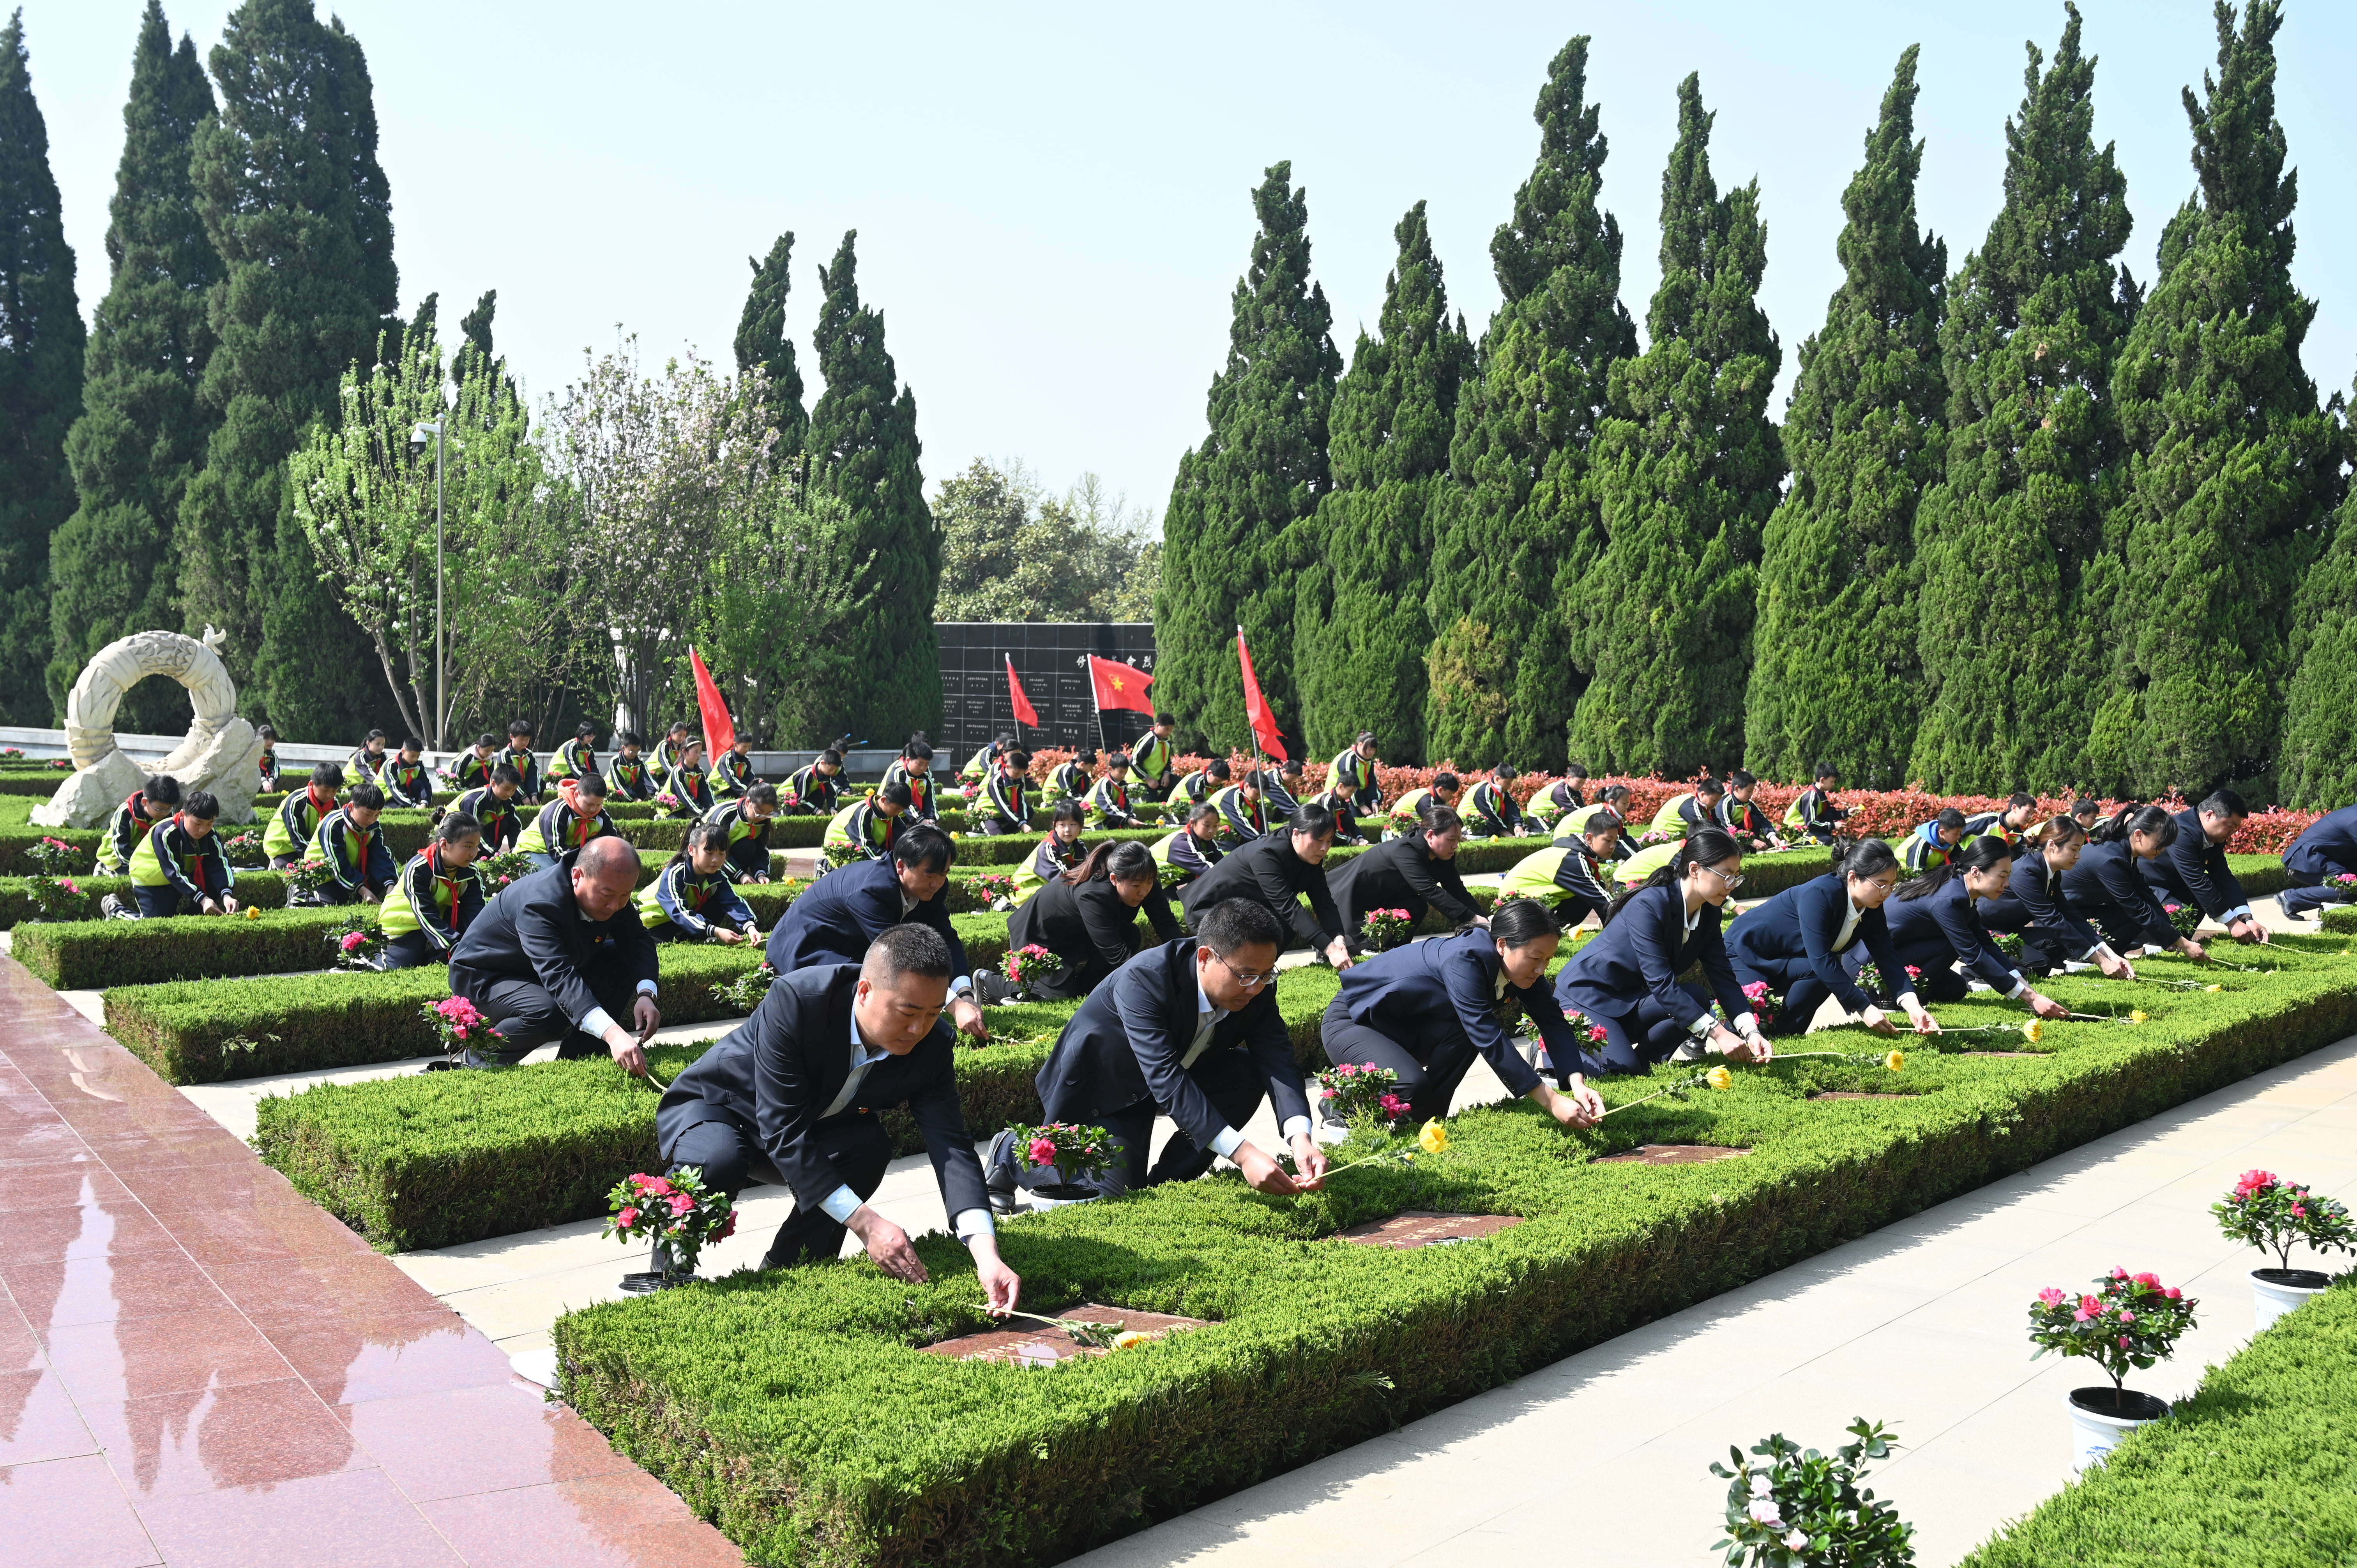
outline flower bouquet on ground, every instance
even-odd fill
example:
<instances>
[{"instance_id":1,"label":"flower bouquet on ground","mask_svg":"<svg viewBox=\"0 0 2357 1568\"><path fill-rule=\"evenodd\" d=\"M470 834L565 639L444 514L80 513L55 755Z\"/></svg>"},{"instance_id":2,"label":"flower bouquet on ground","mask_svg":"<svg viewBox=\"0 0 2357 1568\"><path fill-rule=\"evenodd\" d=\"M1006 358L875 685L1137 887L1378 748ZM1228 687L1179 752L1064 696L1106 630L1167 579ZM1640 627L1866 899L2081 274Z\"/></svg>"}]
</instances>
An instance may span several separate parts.
<instances>
[{"instance_id":1,"label":"flower bouquet on ground","mask_svg":"<svg viewBox=\"0 0 2357 1568\"><path fill-rule=\"evenodd\" d=\"M1650 830L1639 837L1640 847L1647 847L1682 840L1685 836L1682 831Z\"/></svg>"},{"instance_id":2,"label":"flower bouquet on ground","mask_svg":"<svg viewBox=\"0 0 2357 1568\"><path fill-rule=\"evenodd\" d=\"M1764 980L1742 985L1741 989L1762 1032L1774 1033L1792 1027L1805 1029L1808 1020L1793 1020L1787 1024L1781 1019L1786 1005L1784 996L1771 991Z\"/></svg>"},{"instance_id":3,"label":"flower bouquet on ground","mask_svg":"<svg viewBox=\"0 0 2357 1568\"><path fill-rule=\"evenodd\" d=\"M2179 937L2189 939L2193 937L2203 917L2201 909L2197 906L2183 904L2174 901L2168 901L2163 903L2163 908Z\"/></svg>"},{"instance_id":4,"label":"flower bouquet on ground","mask_svg":"<svg viewBox=\"0 0 2357 1568\"><path fill-rule=\"evenodd\" d=\"M726 1194L707 1190L699 1167L686 1165L667 1178L634 1173L608 1192L610 1213L605 1233L625 1242L644 1239L651 1243L651 1271L625 1275L621 1288L640 1294L685 1283L694 1276L701 1250L707 1243L726 1239L737 1228L733 1202Z\"/></svg>"},{"instance_id":5,"label":"flower bouquet on ground","mask_svg":"<svg viewBox=\"0 0 2357 1568\"><path fill-rule=\"evenodd\" d=\"M1318 1082L1327 1097L1324 1109L1327 1121L1346 1123L1361 1116L1378 1115L1387 1123L1394 1123L1410 1113L1409 1102L1398 1094L1398 1073L1391 1069L1346 1063L1328 1068L1318 1074Z\"/></svg>"},{"instance_id":6,"label":"flower bouquet on ground","mask_svg":"<svg viewBox=\"0 0 2357 1568\"><path fill-rule=\"evenodd\" d=\"M470 1001L461 996L451 996L440 1002L423 1004L420 1010L439 1040L447 1059L454 1065L462 1062L469 1048L479 1052L500 1047L505 1037L490 1026Z\"/></svg>"},{"instance_id":7,"label":"flower bouquet on ground","mask_svg":"<svg viewBox=\"0 0 2357 1568\"><path fill-rule=\"evenodd\" d=\"M2176 1287L2163 1287L2156 1275L2116 1269L2097 1280L2095 1292L2072 1294L2051 1286L2040 1292L2029 1307L2029 1337L2038 1348L2033 1359L2050 1352L2093 1359L2111 1377L2112 1386L2074 1390L2069 1397L2073 1413L2103 1417L2101 1446L2092 1448L2083 1434L2082 1458L2099 1458L2119 1428L2168 1414L2169 1404L2153 1396L2125 1389L2124 1380L2130 1369L2148 1369L2170 1354L2177 1339L2195 1324L2195 1303Z\"/></svg>"},{"instance_id":8,"label":"flower bouquet on ground","mask_svg":"<svg viewBox=\"0 0 2357 1568\"><path fill-rule=\"evenodd\" d=\"M1012 908L1016 886L1015 878L1009 875L999 873L982 873L969 879L975 897L988 909L995 912L1002 912Z\"/></svg>"},{"instance_id":9,"label":"flower bouquet on ground","mask_svg":"<svg viewBox=\"0 0 2357 1568\"><path fill-rule=\"evenodd\" d=\"M386 940L382 930L373 925L364 908L355 908L323 934L334 951L337 967L350 970L372 972L377 968L376 960L385 945Z\"/></svg>"},{"instance_id":10,"label":"flower bouquet on ground","mask_svg":"<svg viewBox=\"0 0 2357 1568\"><path fill-rule=\"evenodd\" d=\"M2258 1327L2263 1328L2330 1285L2330 1276L2322 1271L2292 1269L2288 1262L2291 1247L2304 1241L2313 1251L2357 1251L2357 1230L2344 1204L2286 1181L2268 1171L2256 1169L2244 1172L2231 1193L2211 1209L2227 1238L2277 1254L2278 1267L2252 1270Z\"/></svg>"},{"instance_id":11,"label":"flower bouquet on ground","mask_svg":"<svg viewBox=\"0 0 2357 1568\"><path fill-rule=\"evenodd\" d=\"M67 874L77 862L88 864L90 854L61 840L46 835L23 852L24 858L32 865L34 875L53 877Z\"/></svg>"},{"instance_id":12,"label":"flower bouquet on ground","mask_svg":"<svg viewBox=\"0 0 2357 1568\"><path fill-rule=\"evenodd\" d=\"M1897 1446L1883 1425L1860 1417L1846 1429L1857 1439L1829 1455L1800 1448L1778 1433L1750 1449L1764 1463L1747 1462L1741 1450L1730 1447L1732 1468L1712 1462L1711 1474L1729 1479L1726 1513L1727 1536L1712 1548L1726 1552L1726 1568L1793 1568L1804 1564L1843 1564L1846 1568L1890 1568L1913 1563L1913 1528L1900 1519L1893 1505L1859 1486L1867 1472L1863 1460L1882 1460Z\"/></svg>"},{"instance_id":13,"label":"flower bouquet on ground","mask_svg":"<svg viewBox=\"0 0 2357 1568\"><path fill-rule=\"evenodd\" d=\"M511 850L481 855L473 865L487 897L495 896L501 889L532 872L533 868L527 856L521 852Z\"/></svg>"},{"instance_id":14,"label":"flower bouquet on ground","mask_svg":"<svg viewBox=\"0 0 2357 1568\"><path fill-rule=\"evenodd\" d=\"M1386 950L1407 940L1414 924L1408 911L1403 908L1370 909L1362 919L1362 934L1368 945Z\"/></svg>"},{"instance_id":15,"label":"flower bouquet on ground","mask_svg":"<svg viewBox=\"0 0 2357 1568\"><path fill-rule=\"evenodd\" d=\"M224 858L231 867L239 869L257 869L267 865L268 856L261 834L249 831L224 839L221 846Z\"/></svg>"},{"instance_id":16,"label":"flower bouquet on ground","mask_svg":"<svg viewBox=\"0 0 2357 1568\"><path fill-rule=\"evenodd\" d=\"M1108 1169L1118 1155L1104 1128L1070 1123L1051 1123L1037 1126L1016 1124L1008 1130L1020 1163L1028 1167L1049 1170L1056 1178L1054 1183L1028 1188L1033 1199L1046 1199L1045 1207L1090 1200L1099 1196L1096 1188L1077 1180Z\"/></svg>"},{"instance_id":17,"label":"flower bouquet on ground","mask_svg":"<svg viewBox=\"0 0 2357 1568\"><path fill-rule=\"evenodd\" d=\"M1062 961L1046 948L1035 943L1010 950L1004 955L1001 964L1002 972L1009 983L1019 988L1027 986L1030 982L1051 975L1062 967Z\"/></svg>"},{"instance_id":18,"label":"flower bouquet on ground","mask_svg":"<svg viewBox=\"0 0 2357 1568\"><path fill-rule=\"evenodd\" d=\"M758 966L733 980L714 984L711 989L714 996L725 1003L735 1012L749 1015L756 1010L778 977L776 971L765 958Z\"/></svg>"},{"instance_id":19,"label":"flower bouquet on ground","mask_svg":"<svg viewBox=\"0 0 2357 1568\"><path fill-rule=\"evenodd\" d=\"M1609 1038L1608 1030L1579 1009L1566 1007L1562 1010L1565 1020L1580 1038L1594 1046L1602 1046Z\"/></svg>"},{"instance_id":20,"label":"flower bouquet on ground","mask_svg":"<svg viewBox=\"0 0 2357 1568\"><path fill-rule=\"evenodd\" d=\"M0 760L22 760L27 756L21 748L13 746L0 748Z\"/></svg>"},{"instance_id":21,"label":"flower bouquet on ground","mask_svg":"<svg viewBox=\"0 0 2357 1568\"><path fill-rule=\"evenodd\" d=\"M1534 895L1519 890L1506 890L1499 893L1492 902L1490 912L1493 916L1514 901L1531 898Z\"/></svg>"},{"instance_id":22,"label":"flower bouquet on ground","mask_svg":"<svg viewBox=\"0 0 2357 1568\"><path fill-rule=\"evenodd\" d=\"M332 867L323 859L310 856L285 868L289 905L317 904L319 890L333 879Z\"/></svg>"}]
</instances>

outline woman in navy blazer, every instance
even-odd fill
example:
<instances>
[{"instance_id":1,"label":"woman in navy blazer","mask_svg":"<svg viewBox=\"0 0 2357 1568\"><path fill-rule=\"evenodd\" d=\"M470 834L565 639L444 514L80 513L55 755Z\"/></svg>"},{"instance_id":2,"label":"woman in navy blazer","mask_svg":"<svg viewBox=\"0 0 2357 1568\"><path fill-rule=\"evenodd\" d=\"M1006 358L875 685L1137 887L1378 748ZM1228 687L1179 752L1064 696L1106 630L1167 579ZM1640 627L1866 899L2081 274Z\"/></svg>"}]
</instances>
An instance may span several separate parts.
<instances>
[{"instance_id":1,"label":"woman in navy blazer","mask_svg":"<svg viewBox=\"0 0 2357 1568\"><path fill-rule=\"evenodd\" d=\"M1563 1007L1583 1013L1606 1033L1599 1051L1584 1052L1580 1066L1590 1073L1641 1072L1674 1055L1695 1060L1706 1051L1722 1052L1734 1061L1767 1061L1773 1054L1737 983L1720 931L1722 906L1741 881L1739 846L1723 829L1701 827L1689 834L1673 858L1635 888L1623 892L1606 914L1604 929L1561 970L1554 993ZM1709 989L1680 985L1677 976L1698 962ZM1731 1029L1708 1011L1714 995L1734 1024ZM1559 1077L1571 1065L1555 1058Z\"/></svg>"},{"instance_id":2,"label":"woman in navy blazer","mask_svg":"<svg viewBox=\"0 0 2357 1568\"><path fill-rule=\"evenodd\" d=\"M1783 891L1740 917L1728 941L1736 971L1745 985L1760 983L1785 997L1785 1015L1805 1028L1828 995L1878 1033L1894 1035L1897 1026L1855 982L1854 972L1868 958L1878 966L1887 983L1901 988L1895 998L1921 1034L1938 1033L1938 1026L1906 980L1905 972L1890 941L1883 907L1900 879L1898 856L1888 842L1871 835L1847 846L1830 873Z\"/></svg>"},{"instance_id":3,"label":"woman in navy blazer","mask_svg":"<svg viewBox=\"0 0 2357 1568\"><path fill-rule=\"evenodd\" d=\"M2095 963L2109 979L2135 980L2135 970L2088 923L2068 907L2063 891L2065 874L2076 866L2088 843L2086 827L2073 815L2056 815L2022 841L2009 874L2007 890L1979 907L1982 924L1991 931L2018 934L2024 938L2023 972L2043 975L2071 961Z\"/></svg>"},{"instance_id":4,"label":"woman in navy blazer","mask_svg":"<svg viewBox=\"0 0 2357 1568\"><path fill-rule=\"evenodd\" d=\"M2098 923L2118 944L2179 952L2201 963L2209 957L2201 944L2178 933L2151 884L2141 874L2139 863L2158 858L2169 850L2179 830L2177 822L2164 807L2149 805L2123 811L2090 835L2093 841L2062 879L2067 908L2083 922Z\"/></svg>"},{"instance_id":5,"label":"woman in navy blazer","mask_svg":"<svg viewBox=\"0 0 2357 1568\"><path fill-rule=\"evenodd\" d=\"M1468 925L1449 937L1412 943L1364 961L1341 976L1341 991L1327 1009L1322 1025L1322 1046L1329 1062L1387 1069L1398 1074L1400 1095L1409 1102L1405 1116L1417 1122L1448 1115L1454 1093L1478 1053L1512 1092L1535 1101L1566 1128L1591 1126L1603 1113L1602 1102L1574 1069L1581 1059L1580 1043L1544 984L1545 972L1561 945L1561 923L1541 902L1523 898L1500 908L1488 929ZM1505 1025L1517 1006L1534 1021L1559 1074L1567 1076L1566 1092L1548 1086L1515 1047Z\"/></svg>"},{"instance_id":6,"label":"woman in navy blazer","mask_svg":"<svg viewBox=\"0 0 2357 1568\"><path fill-rule=\"evenodd\" d=\"M1967 975L1977 978L2007 999L2022 1001L2037 1017L2060 1020L2069 1010L2039 993L1990 943L1979 906L2007 891L2014 862L2009 843L2002 838L1984 835L1970 839L1940 865L1900 888L1884 911L1900 963L1920 972L1918 993L1933 1001L1960 1001L1969 993Z\"/></svg>"}]
</instances>

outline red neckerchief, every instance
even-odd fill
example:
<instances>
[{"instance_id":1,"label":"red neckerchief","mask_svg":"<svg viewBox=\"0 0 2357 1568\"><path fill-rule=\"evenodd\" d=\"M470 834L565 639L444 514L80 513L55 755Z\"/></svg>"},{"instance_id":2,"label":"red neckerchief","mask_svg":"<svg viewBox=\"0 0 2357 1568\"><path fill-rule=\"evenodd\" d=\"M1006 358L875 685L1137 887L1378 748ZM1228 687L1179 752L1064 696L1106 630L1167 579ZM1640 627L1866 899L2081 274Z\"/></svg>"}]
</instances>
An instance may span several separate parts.
<instances>
[{"instance_id":1,"label":"red neckerchief","mask_svg":"<svg viewBox=\"0 0 2357 1568\"><path fill-rule=\"evenodd\" d=\"M201 894L209 893L204 870L205 857L200 854L192 853L187 868ZM185 836L187 832L184 813L176 812L171 824ZM191 837L189 843L193 846L196 841Z\"/></svg>"},{"instance_id":2,"label":"red neckerchief","mask_svg":"<svg viewBox=\"0 0 2357 1568\"><path fill-rule=\"evenodd\" d=\"M455 935L460 905L460 889L457 878L444 874L439 854L440 843L430 844L425 852L429 864L429 871L447 895L450 912L450 926Z\"/></svg>"}]
</instances>

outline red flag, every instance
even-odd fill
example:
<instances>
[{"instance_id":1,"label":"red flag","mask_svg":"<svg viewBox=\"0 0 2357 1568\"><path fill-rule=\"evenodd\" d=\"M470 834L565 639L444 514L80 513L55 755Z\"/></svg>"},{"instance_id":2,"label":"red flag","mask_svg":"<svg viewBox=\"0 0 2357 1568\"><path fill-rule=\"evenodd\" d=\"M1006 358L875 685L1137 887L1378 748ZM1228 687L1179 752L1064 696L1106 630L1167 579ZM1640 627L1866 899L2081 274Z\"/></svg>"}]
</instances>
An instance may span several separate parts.
<instances>
[{"instance_id":1,"label":"red flag","mask_svg":"<svg viewBox=\"0 0 2357 1568\"><path fill-rule=\"evenodd\" d=\"M1089 664L1098 710L1119 709L1152 714L1155 709L1148 690L1153 677L1130 665L1090 655Z\"/></svg>"},{"instance_id":2,"label":"red flag","mask_svg":"<svg viewBox=\"0 0 2357 1568\"><path fill-rule=\"evenodd\" d=\"M1005 657L1014 717L1020 723L1030 727L1040 727L1036 711L1021 687L1010 654Z\"/></svg>"},{"instance_id":3,"label":"red flag","mask_svg":"<svg viewBox=\"0 0 2357 1568\"><path fill-rule=\"evenodd\" d=\"M691 648L691 665L696 686L697 698L709 766L732 746L735 738L733 722L716 684L697 651Z\"/></svg>"},{"instance_id":4,"label":"red flag","mask_svg":"<svg viewBox=\"0 0 2357 1568\"><path fill-rule=\"evenodd\" d=\"M1237 638L1248 718L1259 748L1280 762L1287 759L1287 755L1281 743L1279 727L1258 684L1243 628L1238 626Z\"/></svg>"}]
</instances>

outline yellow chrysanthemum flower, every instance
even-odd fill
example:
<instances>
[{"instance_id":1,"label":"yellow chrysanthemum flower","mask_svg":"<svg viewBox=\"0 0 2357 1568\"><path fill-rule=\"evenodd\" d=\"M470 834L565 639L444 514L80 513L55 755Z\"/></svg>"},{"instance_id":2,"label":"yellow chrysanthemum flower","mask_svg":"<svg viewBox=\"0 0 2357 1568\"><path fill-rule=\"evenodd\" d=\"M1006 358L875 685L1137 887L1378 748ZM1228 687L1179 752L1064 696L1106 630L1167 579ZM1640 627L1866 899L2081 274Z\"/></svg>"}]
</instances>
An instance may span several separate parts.
<instances>
[{"instance_id":1,"label":"yellow chrysanthemum flower","mask_svg":"<svg viewBox=\"0 0 2357 1568\"><path fill-rule=\"evenodd\" d=\"M1888 1069L1896 1072L1903 1069L1906 1058L1902 1051L1893 1050L1885 1058L1885 1064Z\"/></svg>"},{"instance_id":2,"label":"yellow chrysanthemum flower","mask_svg":"<svg viewBox=\"0 0 2357 1568\"><path fill-rule=\"evenodd\" d=\"M244 918L250 920L258 920L261 917L260 908L249 906L244 912Z\"/></svg>"},{"instance_id":3,"label":"yellow chrysanthemum flower","mask_svg":"<svg viewBox=\"0 0 2357 1568\"><path fill-rule=\"evenodd\" d=\"M2133 1010L2128 1016L2131 1023L2139 1025L2148 1021L2148 1015L2140 1010Z\"/></svg>"},{"instance_id":4,"label":"yellow chrysanthemum flower","mask_svg":"<svg viewBox=\"0 0 2357 1568\"><path fill-rule=\"evenodd\" d=\"M1706 1081L1712 1089L1723 1090L1729 1089L1733 1081L1733 1076L1730 1070L1723 1065L1710 1069L1705 1075Z\"/></svg>"},{"instance_id":5,"label":"yellow chrysanthemum flower","mask_svg":"<svg viewBox=\"0 0 2357 1568\"><path fill-rule=\"evenodd\" d=\"M1449 1141L1448 1132L1442 1121L1434 1118L1425 1124L1417 1139L1418 1146L1426 1153L1437 1155L1446 1151Z\"/></svg>"},{"instance_id":6,"label":"yellow chrysanthemum flower","mask_svg":"<svg viewBox=\"0 0 2357 1568\"><path fill-rule=\"evenodd\" d=\"M2215 993L2222 991L2222 984L2213 983L2203 988L2205 993Z\"/></svg>"},{"instance_id":7,"label":"yellow chrysanthemum flower","mask_svg":"<svg viewBox=\"0 0 2357 1568\"><path fill-rule=\"evenodd\" d=\"M2021 1032L2026 1040L2031 1043L2038 1043L2042 1037L2044 1026L2042 1020L2033 1019L2021 1026Z\"/></svg>"},{"instance_id":8,"label":"yellow chrysanthemum flower","mask_svg":"<svg viewBox=\"0 0 2357 1568\"><path fill-rule=\"evenodd\" d=\"M1116 1350L1128 1348L1148 1342L1150 1337L1139 1331L1127 1331L1117 1336L1112 1342L1112 1348Z\"/></svg>"}]
</instances>

